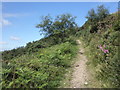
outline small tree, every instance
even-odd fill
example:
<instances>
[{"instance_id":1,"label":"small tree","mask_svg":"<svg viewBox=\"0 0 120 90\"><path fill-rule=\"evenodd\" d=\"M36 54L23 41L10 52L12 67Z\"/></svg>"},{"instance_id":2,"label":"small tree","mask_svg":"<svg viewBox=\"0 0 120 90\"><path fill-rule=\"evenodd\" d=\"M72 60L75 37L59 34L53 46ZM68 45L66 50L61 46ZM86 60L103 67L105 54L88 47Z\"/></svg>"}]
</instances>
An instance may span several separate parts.
<instances>
[{"instance_id":1,"label":"small tree","mask_svg":"<svg viewBox=\"0 0 120 90\"><path fill-rule=\"evenodd\" d=\"M96 14L94 9L90 9L92 10L88 11L88 15L85 17L89 20L91 21L89 22L93 22L97 20L97 14Z\"/></svg>"},{"instance_id":2,"label":"small tree","mask_svg":"<svg viewBox=\"0 0 120 90\"><path fill-rule=\"evenodd\" d=\"M109 15L109 10L108 9L103 6L105 5L100 5L99 7L98 5L97 11L97 15L99 20L101 20L105 18L105 17Z\"/></svg>"},{"instance_id":3,"label":"small tree","mask_svg":"<svg viewBox=\"0 0 120 90\"><path fill-rule=\"evenodd\" d=\"M97 7L97 14L94 9L90 9L92 10L88 11L88 15L85 17L87 18L89 23L90 23L91 27L90 31L91 33L96 32L97 32L98 28L96 27L98 26L97 23L98 21L103 20L107 15L108 17L109 13L108 9L105 8L104 5L101 5Z\"/></svg>"},{"instance_id":4,"label":"small tree","mask_svg":"<svg viewBox=\"0 0 120 90\"><path fill-rule=\"evenodd\" d=\"M40 24L36 25L37 28L40 28L40 34L43 34L47 36L51 35L53 32L53 26L52 28L53 23L52 19L50 15L46 16L43 16L42 15Z\"/></svg>"},{"instance_id":5,"label":"small tree","mask_svg":"<svg viewBox=\"0 0 120 90\"><path fill-rule=\"evenodd\" d=\"M95 22L103 19L107 16L109 15L109 10L108 9L103 6L105 5L101 5L97 7L97 11L96 12L97 12L96 14L94 8L93 10L92 8L89 12L88 10L88 15L85 17L92 22Z\"/></svg>"},{"instance_id":6,"label":"small tree","mask_svg":"<svg viewBox=\"0 0 120 90\"><path fill-rule=\"evenodd\" d=\"M41 31L43 35L43 33L48 36L50 35L54 35L57 34L58 36L58 34L62 36L65 35L67 35L70 31L71 33L73 29L75 32L74 28L78 25L75 23L75 19L76 17L71 16L73 15L67 14L61 14L63 15L59 15L54 19L56 20L51 20L53 19L49 16L46 16L42 17L42 22L35 27L40 28L40 33Z\"/></svg>"},{"instance_id":7,"label":"small tree","mask_svg":"<svg viewBox=\"0 0 120 90\"><path fill-rule=\"evenodd\" d=\"M91 27L90 29L90 33L93 33L97 31L97 27L96 22L98 21L97 14L96 14L94 9L90 9L92 10L88 11L88 15L85 17L87 18L89 23L90 23Z\"/></svg>"},{"instance_id":8,"label":"small tree","mask_svg":"<svg viewBox=\"0 0 120 90\"><path fill-rule=\"evenodd\" d=\"M76 26L77 28L77 24L75 22L75 18L77 17L74 17L70 14L64 14L57 16L54 23L54 28L55 30L53 31L61 33L63 35L67 36L69 34L73 34L75 31Z\"/></svg>"}]
</instances>

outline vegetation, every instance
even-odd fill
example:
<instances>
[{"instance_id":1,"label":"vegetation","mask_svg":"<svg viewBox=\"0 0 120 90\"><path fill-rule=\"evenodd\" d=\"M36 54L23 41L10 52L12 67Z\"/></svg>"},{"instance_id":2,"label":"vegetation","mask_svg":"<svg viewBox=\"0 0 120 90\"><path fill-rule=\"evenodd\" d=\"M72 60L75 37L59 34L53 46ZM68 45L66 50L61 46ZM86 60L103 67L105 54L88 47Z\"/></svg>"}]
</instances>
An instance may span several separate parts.
<instances>
[{"instance_id":1,"label":"vegetation","mask_svg":"<svg viewBox=\"0 0 120 90\"><path fill-rule=\"evenodd\" d=\"M35 41L27 43L26 47L20 47L16 49L5 51L2 53L2 58L5 60L9 60L15 57L18 57L25 54L37 52L40 50L38 49L49 47L53 45L59 44L63 42L70 41L70 42L73 41L69 39L71 39L71 35L72 37L76 32L77 24L75 22L75 17L71 16L73 15L67 14L62 14L64 15L60 15L56 16L55 20L52 21L52 19L49 15L47 16L42 17L42 22L35 27L40 28L40 32L41 34L45 34L45 37L44 38L37 41Z\"/></svg>"},{"instance_id":2,"label":"vegetation","mask_svg":"<svg viewBox=\"0 0 120 90\"><path fill-rule=\"evenodd\" d=\"M109 15L101 19L99 19L99 23L97 20L96 26L94 28L87 23L84 25L84 29L81 29L81 33L80 34L83 41L88 50L87 55L90 60L89 63L95 68L96 76L97 79L102 81L103 85L103 87L120 87L120 76L119 78L120 72L120 68L119 70L120 62L118 56L118 48L120 45L118 41L119 30L119 24L120 24L117 18L118 13L113 14ZM91 30L94 31L96 30L97 28L97 31L91 33ZM103 10L102 10L100 11L105 11ZM88 21L89 23L89 20Z\"/></svg>"},{"instance_id":3,"label":"vegetation","mask_svg":"<svg viewBox=\"0 0 120 90\"><path fill-rule=\"evenodd\" d=\"M85 24L81 27L78 27L76 23L75 22L75 17L69 14L65 14L57 16L54 20L52 19L50 15L42 17L42 20L40 24L36 25L36 27L40 29L40 32L45 35L45 37L37 41L30 42L24 47L20 47L16 49L6 51L2 52L2 80L1 84L3 88L50 88L57 87L60 85L60 81L65 78L63 78L67 68L71 67L71 62L75 56L77 52L77 48L76 39L73 38L82 39L84 43L88 50L87 55L89 59L89 64L95 67L96 77L97 79L102 81L103 83L103 87L120 87L120 72L119 65L120 67L120 62L118 58L118 48L120 45L118 42L118 36L120 28L120 22L117 17L118 13L110 14L109 13L108 9L107 9L102 5L98 6L97 10L91 9L88 13L87 17L86 18L88 19Z\"/></svg>"},{"instance_id":4,"label":"vegetation","mask_svg":"<svg viewBox=\"0 0 120 90\"><path fill-rule=\"evenodd\" d=\"M2 84L3 88L11 88L9 87L16 88L22 87L25 88L35 88L33 87L40 88L51 88L56 87L59 85L60 81L64 75L65 72L68 67L70 67L71 63L71 60L75 55L77 49L76 45L74 45L68 42L64 43L61 43L63 44L53 46L49 48L42 49L38 52L33 54L27 54L17 58L4 62L3 63L3 79Z\"/></svg>"},{"instance_id":5,"label":"vegetation","mask_svg":"<svg viewBox=\"0 0 120 90\"><path fill-rule=\"evenodd\" d=\"M54 22L51 23L50 18L49 16L45 16L43 20L42 18L42 24L38 24L37 27L43 29L39 29L44 32L42 34L46 33L46 37L43 38L37 41L29 42L25 47L21 47L16 49L11 50L2 52L2 59L3 57L2 64L3 71L2 69L2 75L3 75L1 84L3 88L21 88L19 87L26 88L51 88L59 86L60 82L63 78L65 72L67 72L66 69L70 67L72 59L75 57L77 50L77 46L76 42L73 38L73 34L71 30L75 29L77 26L74 21L75 18L73 17L69 14L62 14L64 15L57 16ZM52 24L50 25L49 25L50 23Z\"/></svg>"},{"instance_id":6,"label":"vegetation","mask_svg":"<svg viewBox=\"0 0 120 90\"><path fill-rule=\"evenodd\" d=\"M55 36L54 41L56 44L60 43L65 41L66 38L69 38L70 35L74 35L76 31L77 25L75 22L75 17L71 16L73 15L67 14L61 14L63 15L56 16L56 17L53 21L52 18L49 16L42 17L42 22L35 27L40 28L40 33L41 31L43 35L44 34L47 36Z\"/></svg>"}]
</instances>

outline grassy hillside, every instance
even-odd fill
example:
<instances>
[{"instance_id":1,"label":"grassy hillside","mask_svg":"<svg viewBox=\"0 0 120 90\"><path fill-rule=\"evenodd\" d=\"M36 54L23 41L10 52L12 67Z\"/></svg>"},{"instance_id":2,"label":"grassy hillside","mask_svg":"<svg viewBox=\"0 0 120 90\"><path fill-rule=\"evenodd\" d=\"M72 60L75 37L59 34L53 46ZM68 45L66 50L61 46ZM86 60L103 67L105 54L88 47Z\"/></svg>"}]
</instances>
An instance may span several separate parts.
<instances>
[{"instance_id":1,"label":"grassy hillside","mask_svg":"<svg viewBox=\"0 0 120 90\"><path fill-rule=\"evenodd\" d=\"M75 56L77 51L77 45L73 35L75 32L76 25L74 21L74 17L73 17L69 14L63 14L58 17L53 21L50 20L50 16L45 16L43 22L37 25L38 28L43 31L46 35L45 37L37 41L30 42L24 47L22 47L15 49L2 52L2 81L0 84L1 84L3 88L28 88L49 88L58 87L60 83L64 76L64 73L68 71L65 70L71 66L71 62Z\"/></svg>"},{"instance_id":2,"label":"grassy hillside","mask_svg":"<svg viewBox=\"0 0 120 90\"><path fill-rule=\"evenodd\" d=\"M2 83L1 83L3 88L17 88L21 87L26 88L34 88L32 87L39 88L51 88L59 86L60 82L63 78L66 71L68 67L70 67L72 59L76 54L76 52L77 48L75 44L71 44L70 42L66 42L58 45L56 45L43 49L36 53L23 55L17 58L12 59L7 61L3 61L3 78Z\"/></svg>"},{"instance_id":3,"label":"grassy hillside","mask_svg":"<svg viewBox=\"0 0 120 90\"><path fill-rule=\"evenodd\" d=\"M119 70L120 65L120 61L118 57L119 55L118 46L119 48L120 44L118 40L120 27L120 21L118 21L118 13L115 13L110 15L96 23L98 25L94 26L94 28L89 23L89 21L88 20L84 26L80 28L81 32L79 34L81 39L84 43L87 51L86 52L89 59L89 66L90 64L96 73L96 78L103 83L103 87L120 87L120 68ZM94 29L97 30L97 32L91 32L89 31L94 31ZM104 50L101 49L103 48ZM106 53L105 51L106 49Z\"/></svg>"},{"instance_id":4,"label":"grassy hillside","mask_svg":"<svg viewBox=\"0 0 120 90\"><path fill-rule=\"evenodd\" d=\"M55 34L54 36L51 36L40 39L40 40L27 43L25 47L20 47L15 49L9 50L5 50L7 51L2 52L2 59L5 60L9 60L15 58L13 57L18 57L25 54L30 54L36 52L40 51L39 50L39 49L49 47L53 45L61 43L61 40L57 40L56 42ZM66 40L67 39L64 39L64 43Z\"/></svg>"},{"instance_id":5,"label":"grassy hillside","mask_svg":"<svg viewBox=\"0 0 120 90\"><path fill-rule=\"evenodd\" d=\"M15 49L2 52L2 80L1 84L3 88L48 88L59 87L61 82L64 78L65 73L66 73L68 68L71 67L71 63L73 59L76 55L78 48L77 49L76 39L80 39L83 41L84 45L83 45L86 49L86 55L89 59L88 63L92 68L96 74L96 78L103 83L103 87L120 87L120 68L119 70L120 65L120 61L118 58L119 53L118 48L120 45L118 41L120 26L120 21L118 21L118 13L112 14L104 14L107 16L103 17L98 17L96 20L96 15L94 18L92 12L92 18L88 17L88 19L85 24L81 27L77 27L76 23L75 22L75 18L68 14L66 15L64 14L58 17L54 20L52 21L48 15L44 18L42 23L37 25L37 27L47 33L47 37L44 38L37 41L27 43L26 47L22 47Z\"/></svg>"}]
</instances>

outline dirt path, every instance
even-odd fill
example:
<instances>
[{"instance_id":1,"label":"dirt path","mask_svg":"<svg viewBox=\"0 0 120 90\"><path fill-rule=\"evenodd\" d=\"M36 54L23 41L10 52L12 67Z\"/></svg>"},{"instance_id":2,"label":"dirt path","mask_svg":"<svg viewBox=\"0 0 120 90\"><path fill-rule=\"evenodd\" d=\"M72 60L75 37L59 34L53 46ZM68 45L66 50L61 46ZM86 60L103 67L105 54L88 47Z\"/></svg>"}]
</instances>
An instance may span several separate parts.
<instances>
[{"instance_id":1,"label":"dirt path","mask_svg":"<svg viewBox=\"0 0 120 90\"><path fill-rule=\"evenodd\" d=\"M73 66L73 70L72 77L70 81L70 88L83 88L87 87L87 86L89 83L89 74L87 70L86 64L87 60L86 56L84 54L84 50L82 46L80 41L78 39L77 42L79 45L79 52L77 53L79 53L77 57L77 60Z\"/></svg>"}]
</instances>

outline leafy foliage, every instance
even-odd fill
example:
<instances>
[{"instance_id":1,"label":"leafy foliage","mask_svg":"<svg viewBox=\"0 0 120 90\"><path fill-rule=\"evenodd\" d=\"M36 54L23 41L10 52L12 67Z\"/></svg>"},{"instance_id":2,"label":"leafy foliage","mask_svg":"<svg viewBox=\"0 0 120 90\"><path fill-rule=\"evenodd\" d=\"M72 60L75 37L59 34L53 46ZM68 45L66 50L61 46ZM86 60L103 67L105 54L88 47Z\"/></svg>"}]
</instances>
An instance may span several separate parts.
<instances>
[{"instance_id":1,"label":"leafy foliage","mask_svg":"<svg viewBox=\"0 0 120 90\"><path fill-rule=\"evenodd\" d=\"M109 15L109 11L102 5L97 7L97 12L93 9L92 9L88 12L88 16L86 17L88 20L83 26L79 28L75 22L75 17L69 14L65 14L57 16L54 20L52 19L50 15L43 17L42 18L42 22L35 27L40 28L40 33L42 30L42 34L46 35L47 36L37 41L30 42L24 47L20 47L15 49L2 52L0 52L1 55L2 53L2 66L3 70L2 75L2 81L0 84L1 85L5 88L38 88L50 88L57 87L60 85L60 81L62 80L67 68L71 67L71 62L74 57L75 56L77 51L76 38L75 36L82 38L83 42L84 42L86 47L88 47L89 51L88 52L89 63L95 67L96 69L96 76L98 80L102 80L103 82L103 87L120 87L120 68L119 70L120 65L120 61L118 58L119 53L118 48L120 45L118 41L119 32L120 28L120 22L117 17L117 13Z\"/></svg>"},{"instance_id":2,"label":"leafy foliage","mask_svg":"<svg viewBox=\"0 0 120 90\"><path fill-rule=\"evenodd\" d=\"M92 22L96 21L97 17L97 14L96 14L94 9L90 9L92 10L88 11L88 16L85 17Z\"/></svg>"},{"instance_id":3,"label":"leafy foliage","mask_svg":"<svg viewBox=\"0 0 120 90\"><path fill-rule=\"evenodd\" d=\"M110 15L103 19L100 20L102 21L97 22L98 26L97 28L98 30L97 32L93 32L95 33L93 34L89 31L92 30L94 31L94 28L91 28L90 24L85 24L87 25L83 27L87 27L83 30L82 28L81 31L81 35L82 39L86 46L89 51L87 53L89 59L90 59L89 63L95 67L96 75L97 79L102 81L103 85L103 87L111 87L115 88L116 87L120 87L120 77L119 79L120 71L119 67L120 65L120 61L118 57L118 48L120 45L118 41L119 31L119 24L120 24L117 19L117 15L115 14L112 15ZM104 50L108 50L110 52L102 52L104 51L99 48L100 44Z\"/></svg>"},{"instance_id":4,"label":"leafy foliage","mask_svg":"<svg viewBox=\"0 0 120 90\"><path fill-rule=\"evenodd\" d=\"M64 14L56 17L56 18L53 22L52 19L50 16L46 16L42 18L42 23L37 25L38 28L42 28L43 33L47 35L47 36L37 41L30 42L24 47L20 47L15 49L2 52L3 71L2 74L3 76L2 81L1 83L3 88L7 87L8 88L50 88L59 86L60 82L63 78L65 72L67 68L69 68L71 65L72 58L76 55L77 45L75 40L73 39L75 32L77 26L75 22L75 17L73 17L69 14Z\"/></svg>"},{"instance_id":5,"label":"leafy foliage","mask_svg":"<svg viewBox=\"0 0 120 90\"><path fill-rule=\"evenodd\" d=\"M103 6L105 5L101 5L99 6L98 7L97 11L98 19L101 20L102 20L109 15L109 13L108 9Z\"/></svg>"},{"instance_id":6,"label":"leafy foliage","mask_svg":"<svg viewBox=\"0 0 120 90\"><path fill-rule=\"evenodd\" d=\"M118 22L115 22L114 27L113 25L114 30L119 31L120 29L120 20L116 21Z\"/></svg>"},{"instance_id":7,"label":"leafy foliage","mask_svg":"<svg viewBox=\"0 0 120 90\"><path fill-rule=\"evenodd\" d=\"M91 23L95 23L97 21L102 20L109 15L109 10L107 8L106 9L104 5L99 5L101 6L98 6L96 11L93 9L92 8L89 12L88 10L88 16L86 16L87 19L91 21Z\"/></svg>"},{"instance_id":8,"label":"leafy foliage","mask_svg":"<svg viewBox=\"0 0 120 90\"><path fill-rule=\"evenodd\" d=\"M44 48L49 47L53 45L59 44L63 42L66 42L69 37L74 35L76 32L77 28L77 24L75 22L75 17L71 16L73 15L67 14L61 14L63 15L59 15L54 19L56 20L52 20L52 17L51 19L50 15L42 17L42 22L35 27L40 28L40 32L43 32L41 33L47 35L43 38L37 41L35 41L27 43L28 44L24 47L20 47L15 49L2 52L2 56L3 60L9 60L15 58L13 57L18 57L25 54L30 54L36 52L38 52L40 48Z\"/></svg>"},{"instance_id":9,"label":"leafy foliage","mask_svg":"<svg viewBox=\"0 0 120 90\"><path fill-rule=\"evenodd\" d=\"M42 22L35 27L40 28L40 33L41 31L44 35L44 32L46 36L52 35L56 35L55 34L59 37L62 38L67 37L70 33L73 34L75 33L75 29L77 26L77 24L75 22L75 17L71 16L73 15L67 14L64 14L60 15L56 16L56 17L53 21L52 19L49 15L47 16L42 17Z\"/></svg>"},{"instance_id":10,"label":"leafy foliage","mask_svg":"<svg viewBox=\"0 0 120 90\"><path fill-rule=\"evenodd\" d=\"M43 49L42 48L39 52L32 54L27 54L11 60L7 61L8 62L3 61L3 79L1 83L4 89L5 88L40 88L51 88L56 87L59 85L62 78L67 68L70 67L72 58L76 55L76 51L77 49L76 45L74 45L68 42L67 42L59 45L57 45Z\"/></svg>"}]
</instances>

